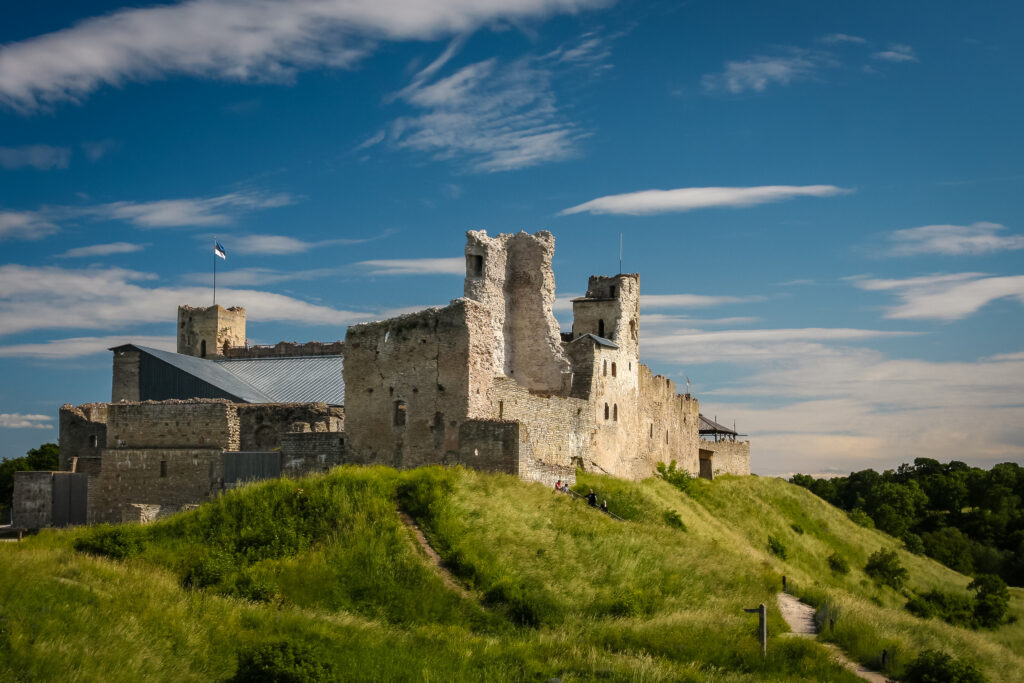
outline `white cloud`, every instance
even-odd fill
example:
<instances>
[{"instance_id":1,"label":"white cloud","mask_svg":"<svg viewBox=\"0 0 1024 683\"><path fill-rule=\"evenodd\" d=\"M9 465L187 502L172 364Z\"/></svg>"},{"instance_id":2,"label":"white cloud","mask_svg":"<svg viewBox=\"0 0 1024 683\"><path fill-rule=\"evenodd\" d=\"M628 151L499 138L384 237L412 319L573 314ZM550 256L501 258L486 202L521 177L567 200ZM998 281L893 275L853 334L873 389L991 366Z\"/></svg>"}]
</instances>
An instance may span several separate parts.
<instances>
[{"instance_id":1,"label":"white cloud","mask_svg":"<svg viewBox=\"0 0 1024 683\"><path fill-rule=\"evenodd\" d=\"M109 255L113 254L138 252L144 249L146 245L123 242L116 242L114 243L98 244L70 249L60 254L56 255L56 258L78 258Z\"/></svg>"},{"instance_id":2,"label":"white cloud","mask_svg":"<svg viewBox=\"0 0 1024 683\"><path fill-rule=\"evenodd\" d=\"M219 286L236 287L261 287L280 282L295 281L305 281L338 276L342 269L336 268L302 269L290 271L259 267L233 268L226 270L218 271L217 280ZM182 275L182 281L193 284L212 285L212 276L210 272L201 272Z\"/></svg>"},{"instance_id":3,"label":"white cloud","mask_svg":"<svg viewBox=\"0 0 1024 683\"><path fill-rule=\"evenodd\" d=\"M129 343L170 351L176 351L176 338L170 337L135 335L115 335L98 337L81 337L57 339L39 343L29 343L4 346L0 346L0 357L23 357L39 359L62 359L75 358L107 352L111 348Z\"/></svg>"},{"instance_id":4,"label":"white cloud","mask_svg":"<svg viewBox=\"0 0 1024 683\"><path fill-rule=\"evenodd\" d=\"M823 36L818 39L822 43L835 45L836 44L850 43L855 44L863 44L867 42L864 38L857 36L841 33L834 33Z\"/></svg>"},{"instance_id":5,"label":"white cloud","mask_svg":"<svg viewBox=\"0 0 1024 683\"><path fill-rule=\"evenodd\" d=\"M460 257L446 258L395 259L379 260L369 260L360 262L355 265L366 270L371 275L465 275L465 259Z\"/></svg>"},{"instance_id":6,"label":"white cloud","mask_svg":"<svg viewBox=\"0 0 1024 683\"><path fill-rule=\"evenodd\" d=\"M466 159L474 172L491 172L512 170L565 159L576 155L576 143L582 135L559 113L551 85L552 75L548 69L528 57L502 65L496 58L470 64L448 76L431 80L423 75L428 69L433 77L436 62L415 77L410 85L395 95L423 113L419 115L399 118L391 126L390 140L395 146L430 153L434 159Z\"/></svg>"},{"instance_id":7,"label":"white cloud","mask_svg":"<svg viewBox=\"0 0 1024 683\"><path fill-rule=\"evenodd\" d=\"M90 161L97 161L118 146L119 142L109 139L104 140L88 141L81 143L82 150Z\"/></svg>"},{"instance_id":8,"label":"white cloud","mask_svg":"<svg viewBox=\"0 0 1024 683\"><path fill-rule=\"evenodd\" d=\"M824 197L848 193L852 190L829 185L791 186L780 185L774 186L739 187L701 187L666 190L650 190L600 197L561 211L558 215L567 215L576 213L643 215L674 212L684 212L702 208L721 207L746 207L805 196Z\"/></svg>"},{"instance_id":9,"label":"white cloud","mask_svg":"<svg viewBox=\"0 0 1024 683\"><path fill-rule=\"evenodd\" d=\"M240 235L233 238L231 246L232 251L242 254L263 254L280 255L304 253L311 250L332 246L341 246L359 244L379 239L390 234L390 230L376 236L365 238L342 238L314 241L305 241L290 236L274 235Z\"/></svg>"},{"instance_id":10,"label":"white cloud","mask_svg":"<svg viewBox=\"0 0 1024 683\"><path fill-rule=\"evenodd\" d=\"M0 147L0 167L10 170L18 169L24 167L31 167L39 170L62 169L68 167L71 153L68 148L45 145L28 145L15 148Z\"/></svg>"},{"instance_id":11,"label":"white cloud","mask_svg":"<svg viewBox=\"0 0 1024 683\"><path fill-rule=\"evenodd\" d=\"M729 296L682 294L657 295L653 294L642 294L640 298L640 305L643 310L669 308L693 308L717 306L725 304L744 303L762 301L764 297L756 296Z\"/></svg>"},{"instance_id":12,"label":"white cloud","mask_svg":"<svg viewBox=\"0 0 1024 683\"><path fill-rule=\"evenodd\" d=\"M888 235L888 239L895 245L888 251L888 255L899 256L922 254L940 254L955 255L982 254L1005 250L1015 250L1024 249L1024 235L1003 235L998 233L1006 229L1004 225L988 222L976 222L970 225L930 225L894 231Z\"/></svg>"},{"instance_id":13,"label":"white cloud","mask_svg":"<svg viewBox=\"0 0 1024 683\"><path fill-rule=\"evenodd\" d=\"M140 228L154 228L200 226L217 226L230 224L236 212L250 210L281 207L293 203L294 199L286 193L270 195L252 192L236 192L210 198L194 198L140 202L126 201L110 203L82 209L80 213L96 217L123 221Z\"/></svg>"},{"instance_id":14,"label":"white cloud","mask_svg":"<svg viewBox=\"0 0 1024 683\"><path fill-rule=\"evenodd\" d=\"M891 44L887 50L876 52L871 55L876 59L892 62L917 62L919 61L912 47L908 45L896 44Z\"/></svg>"},{"instance_id":15,"label":"white cloud","mask_svg":"<svg viewBox=\"0 0 1024 683\"><path fill-rule=\"evenodd\" d=\"M52 429L56 425L52 424L53 418L47 415L12 413L0 413L0 427L5 428L21 428L44 429Z\"/></svg>"},{"instance_id":16,"label":"white cloud","mask_svg":"<svg viewBox=\"0 0 1024 683\"><path fill-rule=\"evenodd\" d=\"M125 9L80 22L72 27L0 47L0 103L26 113L60 101L79 101L100 86L118 86L131 81L148 81L176 74L241 81L287 81L300 69L324 66L332 68L348 68L371 51L377 40L433 40L446 35L467 33L485 24L502 20L519 21L606 4L601 0L521 0L515 3L500 0L295 0L287 3L271 0L193 0L173 5Z\"/></svg>"},{"instance_id":17,"label":"white cloud","mask_svg":"<svg viewBox=\"0 0 1024 683\"><path fill-rule=\"evenodd\" d=\"M822 67L835 65L834 60L827 54L792 48L789 55L777 56L766 56L758 55L744 61L727 61L723 73L703 75L701 82L702 86L708 92L726 91L735 95L750 90L761 93L771 84L788 85L793 82L812 78Z\"/></svg>"},{"instance_id":18,"label":"white cloud","mask_svg":"<svg viewBox=\"0 0 1024 683\"><path fill-rule=\"evenodd\" d=\"M206 287L180 287L150 286L158 279L155 275L117 268L66 269L57 267L35 267L11 264L0 266L0 335L44 329L115 329L138 324L165 322L173 317L178 305L185 303L199 304L209 300L210 290ZM372 313L348 311L310 303L291 297L261 290L224 288L218 290L218 299L225 304L245 306L251 320L339 326L374 318Z\"/></svg>"},{"instance_id":19,"label":"white cloud","mask_svg":"<svg viewBox=\"0 0 1024 683\"><path fill-rule=\"evenodd\" d=\"M28 211L6 211L0 210L0 240L11 238L26 239L32 240L41 238L58 231L59 227L40 212Z\"/></svg>"},{"instance_id":20,"label":"white cloud","mask_svg":"<svg viewBox=\"0 0 1024 683\"><path fill-rule=\"evenodd\" d=\"M862 290L891 292L898 297L901 303L886 310L885 317L895 319L923 319L956 320L969 316L990 302L1006 298L1016 299L1024 305L1024 276L989 277L984 274L967 272L902 279L883 279L860 277L850 278L854 285Z\"/></svg>"}]
</instances>

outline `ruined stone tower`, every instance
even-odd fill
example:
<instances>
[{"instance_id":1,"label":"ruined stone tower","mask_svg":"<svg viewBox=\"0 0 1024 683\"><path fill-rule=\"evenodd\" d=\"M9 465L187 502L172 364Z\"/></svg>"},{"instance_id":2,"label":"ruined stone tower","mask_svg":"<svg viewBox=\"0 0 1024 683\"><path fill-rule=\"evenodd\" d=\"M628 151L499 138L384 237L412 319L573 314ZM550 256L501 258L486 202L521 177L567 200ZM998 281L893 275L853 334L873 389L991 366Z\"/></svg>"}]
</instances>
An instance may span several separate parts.
<instances>
[{"instance_id":1,"label":"ruined stone tower","mask_svg":"<svg viewBox=\"0 0 1024 683\"><path fill-rule=\"evenodd\" d=\"M465 297L485 304L490 314L494 339L494 375L512 378L528 389L555 392L561 390L570 373L570 365L561 347L559 327L552 308L555 297L555 282L551 264L555 240L550 232L503 234L493 238L487 236L486 231L468 231L466 251L467 273L464 289Z\"/></svg>"},{"instance_id":2,"label":"ruined stone tower","mask_svg":"<svg viewBox=\"0 0 1024 683\"><path fill-rule=\"evenodd\" d=\"M246 337L246 310L241 307L224 308L218 305L207 307L193 307L185 305L178 307L177 353L204 358L223 355L225 347L244 346Z\"/></svg>"},{"instance_id":3,"label":"ruined stone tower","mask_svg":"<svg viewBox=\"0 0 1024 683\"><path fill-rule=\"evenodd\" d=\"M573 300L573 338L587 334L593 334L614 342L625 357L638 360L639 290L639 274L619 274L614 276L590 276L586 296Z\"/></svg>"}]
</instances>

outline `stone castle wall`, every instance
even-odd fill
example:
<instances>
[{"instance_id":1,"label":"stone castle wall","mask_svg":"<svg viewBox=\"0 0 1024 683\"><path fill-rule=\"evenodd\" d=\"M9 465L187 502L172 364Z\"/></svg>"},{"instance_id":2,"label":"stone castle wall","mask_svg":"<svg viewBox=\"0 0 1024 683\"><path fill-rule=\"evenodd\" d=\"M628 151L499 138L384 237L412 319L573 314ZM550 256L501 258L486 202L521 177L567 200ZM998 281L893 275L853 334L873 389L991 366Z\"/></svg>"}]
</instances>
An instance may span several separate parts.
<instances>
[{"instance_id":1,"label":"stone castle wall","mask_svg":"<svg viewBox=\"0 0 1024 683\"><path fill-rule=\"evenodd\" d=\"M344 412L343 408L322 403L279 403L275 404L235 404L239 419L240 451L266 451L275 450L282 447L282 440L296 422L309 424L312 432L342 432L344 423Z\"/></svg>"},{"instance_id":2,"label":"stone castle wall","mask_svg":"<svg viewBox=\"0 0 1024 683\"><path fill-rule=\"evenodd\" d=\"M215 447L225 450L239 450L240 440L240 429L237 405L224 399L193 399L187 400L152 401L110 404L107 413L107 438L106 449L133 448L210 448Z\"/></svg>"},{"instance_id":3,"label":"stone castle wall","mask_svg":"<svg viewBox=\"0 0 1024 683\"><path fill-rule=\"evenodd\" d=\"M712 470L714 475L723 474L750 475L750 441L733 441L729 440L713 441L700 439L699 444L700 450L712 452Z\"/></svg>"},{"instance_id":4,"label":"stone castle wall","mask_svg":"<svg viewBox=\"0 0 1024 683\"><path fill-rule=\"evenodd\" d=\"M59 413L59 470L72 471L75 464L75 471L84 471L85 463L98 459L102 450L106 445L106 438L108 403L91 403L78 406L66 404L61 407Z\"/></svg>"},{"instance_id":5,"label":"stone castle wall","mask_svg":"<svg viewBox=\"0 0 1024 683\"><path fill-rule=\"evenodd\" d=\"M113 351L113 363L111 401L116 403L122 401L140 401L140 351L131 348L119 347Z\"/></svg>"},{"instance_id":6,"label":"stone castle wall","mask_svg":"<svg viewBox=\"0 0 1024 683\"><path fill-rule=\"evenodd\" d=\"M303 343L283 341L273 345L231 346L222 350L222 355L227 358L237 359L322 356L329 355L342 355L344 351L344 345L343 341L327 342L312 341Z\"/></svg>"},{"instance_id":7,"label":"stone castle wall","mask_svg":"<svg viewBox=\"0 0 1024 683\"><path fill-rule=\"evenodd\" d=\"M233 347L244 347L246 343L246 310L241 307L224 308L217 305L206 307L178 306L177 353L205 358L223 355L225 349Z\"/></svg>"},{"instance_id":8,"label":"stone castle wall","mask_svg":"<svg viewBox=\"0 0 1024 683\"><path fill-rule=\"evenodd\" d=\"M346 453L345 434L337 432L314 432L293 432L284 434L281 439L282 474L292 477L300 477L309 474L327 471L332 467L346 462Z\"/></svg>"}]
</instances>

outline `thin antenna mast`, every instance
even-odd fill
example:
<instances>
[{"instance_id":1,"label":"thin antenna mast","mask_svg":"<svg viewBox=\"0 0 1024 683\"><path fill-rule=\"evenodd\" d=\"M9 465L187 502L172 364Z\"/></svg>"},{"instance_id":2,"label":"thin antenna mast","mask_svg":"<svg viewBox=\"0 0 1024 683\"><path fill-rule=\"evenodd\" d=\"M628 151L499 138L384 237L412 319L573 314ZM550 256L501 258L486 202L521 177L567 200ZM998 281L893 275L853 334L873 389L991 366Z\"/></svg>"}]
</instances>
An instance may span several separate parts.
<instances>
[{"instance_id":1,"label":"thin antenna mast","mask_svg":"<svg viewBox=\"0 0 1024 683\"><path fill-rule=\"evenodd\" d=\"M623 246L623 239L622 232L620 232L619 247L619 271L618 269L619 274L622 274Z\"/></svg>"},{"instance_id":2,"label":"thin antenna mast","mask_svg":"<svg viewBox=\"0 0 1024 683\"><path fill-rule=\"evenodd\" d=\"M217 251L216 247L217 243L217 239L216 236L214 240L215 244L215 247L213 251L213 305L216 306L216 273Z\"/></svg>"}]
</instances>

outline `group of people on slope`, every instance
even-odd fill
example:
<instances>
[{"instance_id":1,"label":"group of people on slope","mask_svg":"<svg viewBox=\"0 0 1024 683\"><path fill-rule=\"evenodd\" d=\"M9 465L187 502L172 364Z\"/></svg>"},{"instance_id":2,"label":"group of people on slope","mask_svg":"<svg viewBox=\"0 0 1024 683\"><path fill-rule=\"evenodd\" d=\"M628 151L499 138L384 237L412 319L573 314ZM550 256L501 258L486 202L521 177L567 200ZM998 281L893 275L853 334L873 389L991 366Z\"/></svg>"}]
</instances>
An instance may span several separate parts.
<instances>
[{"instance_id":1,"label":"group of people on slope","mask_svg":"<svg viewBox=\"0 0 1024 683\"><path fill-rule=\"evenodd\" d=\"M598 507L597 502L597 496L593 489L590 489L586 497L588 504L592 507ZM555 485L555 491L562 493L570 493L570 489L568 483L563 484L563 482L559 479ZM600 506L601 511L609 513L607 500L604 498Z\"/></svg>"}]
</instances>

